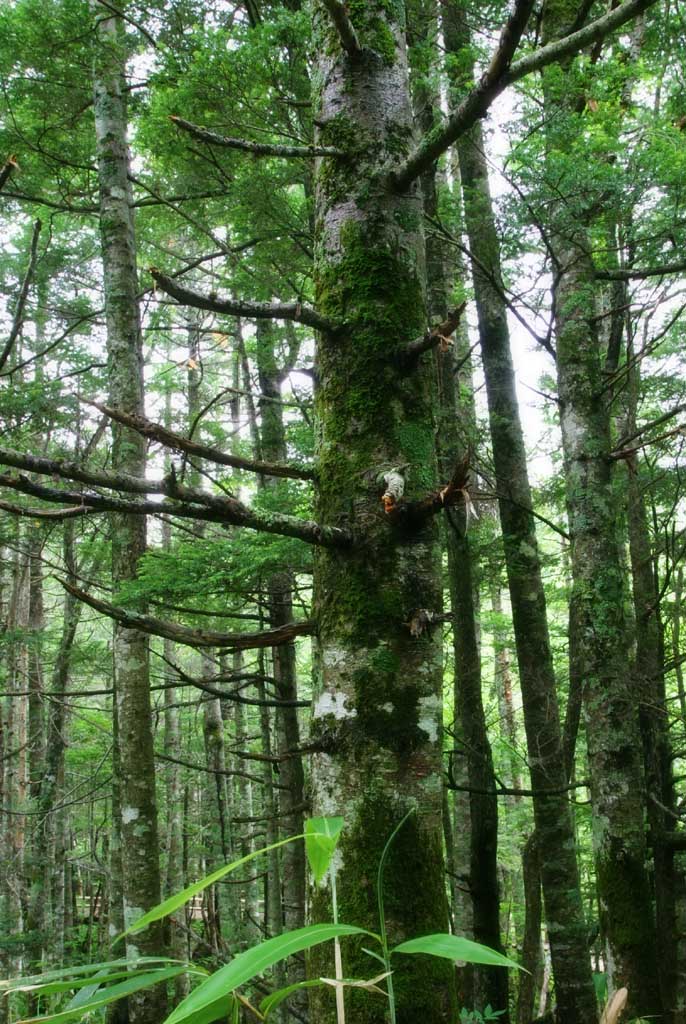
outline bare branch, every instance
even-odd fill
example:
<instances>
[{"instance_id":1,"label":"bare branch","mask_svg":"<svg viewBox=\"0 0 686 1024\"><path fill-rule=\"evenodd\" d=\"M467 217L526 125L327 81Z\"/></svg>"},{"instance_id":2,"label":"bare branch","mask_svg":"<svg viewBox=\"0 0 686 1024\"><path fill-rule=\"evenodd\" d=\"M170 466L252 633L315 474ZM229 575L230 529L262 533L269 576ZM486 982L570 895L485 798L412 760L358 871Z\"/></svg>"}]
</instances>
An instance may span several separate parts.
<instances>
[{"instance_id":1,"label":"bare branch","mask_svg":"<svg viewBox=\"0 0 686 1024\"><path fill-rule=\"evenodd\" d=\"M17 301L11 329L7 340L0 356L0 370L4 367L23 325L23 314L35 268L38 242L42 224L38 218L34 224L30 250L29 260Z\"/></svg>"},{"instance_id":2,"label":"bare branch","mask_svg":"<svg viewBox=\"0 0 686 1024\"><path fill-rule=\"evenodd\" d=\"M611 270L595 270L595 277L600 280L617 281L643 280L652 277L659 277L674 274L678 274L686 271L686 260L663 264L645 268L619 268Z\"/></svg>"},{"instance_id":3,"label":"bare branch","mask_svg":"<svg viewBox=\"0 0 686 1024\"><path fill-rule=\"evenodd\" d=\"M336 29L342 46L352 58L361 52L360 44L354 27L346 11L344 4L336 0L322 0L323 4L326 8Z\"/></svg>"},{"instance_id":4,"label":"bare branch","mask_svg":"<svg viewBox=\"0 0 686 1024\"><path fill-rule=\"evenodd\" d=\"M466 300L450 313L446 321L430 329L425 335L406 344L398 354L401 364L406 367L411 366L415 363L421 354L434 348L439 345L449 345L450 337L455 331L459 325L462 314L467 305Z\"/></svg>"},{"instance_id":5,"label":"bare branch","mask_svg":"<svg viewBox=\"0 0 686 1024\"><path fill-rule=\"evenodd\" d=\"M217 146L241 151L256 156L264 156L312 159L316 157L345 157L346 153L334 147L304 146L259 143L233 137L228 137L192 123L178 116L171 116L170 120L178 127L203 142Z\"/></svg>"},{"instance_id":6,"label":"bare branch","mask_svg":"<svg viewBox=\"0 0 686 1024\"><path fill-rule=\"evenodd\" d=\"M62 586L75 597L92 608L130 628L165 638L186 646L205 648L209 647L222 649L245 650L278 646L291 642L296 636L311 635L315 632L315 624L313 620L289 623L276 628L258 633L228 633L190 628L168 621L129 611L96 598L85 591L59 578Z\"/></svg>"},{"instance_id":7,"label":"bare branch","mask_svg":"<svg viewBox=\"0 0 686 1024\"><path fill-rule=\"evenodd\" d=\"M313 480L315 473L311 468L264 462L228 454L210 446L188 439L142 417L130 415L114 408L94 402L85 402L98 409L107 416L136 431L148 439L155 441L172 450L191 455L222 465L275 477L305 480Z\"/></svg>"},{"instance_id":8,"label":"bare branch","mask_svg":"<svg viewBox=\"0 0 686 1024\"><path fill-rule=\"evenodd\" d=\"M529 2L518 3L505 31L495 55L484 75L444 124L428 134L397 171L389 173L389 182L394 189L402 192L480 119L485 116L493 102L505 89L533 72L565 59L601 40L655 4L657 0L626 0L626 2L580 29L535 51L510 65L511 60L533 5Z\"/></svg>"},{"instance_id":9,"label":"bare branch","mask_svg":"<svg viewBox=\"0 0 686 1024\"><path fill-rule=\"evenodd\" d=\"M159 269L152 267L150 272L159 288L181 304L214 312L253 319L273 319L292 320L322 331L335 332L343 326L322 316L311 307L298 302L288 303L274 303L241 301L221 299L213 295L206 296L181 286L172 278L164 274Z\"/></svg>"}]
</instances>

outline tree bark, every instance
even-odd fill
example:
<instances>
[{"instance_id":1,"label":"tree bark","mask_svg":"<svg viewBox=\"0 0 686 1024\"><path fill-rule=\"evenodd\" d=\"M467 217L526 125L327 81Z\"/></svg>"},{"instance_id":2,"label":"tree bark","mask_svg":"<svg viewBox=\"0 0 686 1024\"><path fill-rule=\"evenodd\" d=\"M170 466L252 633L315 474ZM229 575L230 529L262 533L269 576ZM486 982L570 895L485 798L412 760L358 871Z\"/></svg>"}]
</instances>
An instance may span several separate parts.
<instances>
[{"instance_id":1,"label":"tree bark","mask_svg":"<svg viewBox=\"0 0 686 1024\"><path fill-rule=\"evenodd\" d=\"M317 161L315 292L321 314L349 323L338 333L323 332L317 348L318 514L324 523L355 521L361 534L355 551L317 553L315 568L316 607L319 625L313 733L328 746L312 763L313 813L342 815L346 823L336 858L339 918L377 929L375 878L384 842L410 807L417 809L398 835L388 862L384 895L391 942L448 928L442 845L441 716L442 659L440 630L409 628L418 612L441 615L439 536L435 521L404 530L384 510L385 476L395 469L404 482L404 499L420 498L436 486L433 375L425 359L407 373L395 354L426 330L420 193L414 188L399 198L378 181L388 157L409 153L413 131L401 6L377 0L355 8L353 19L363 50L352 60L343 49L327 12L315 5L318 62L313 75L315 120L321 145L349 140L356 148L354 167L332 159ZM393 977L399 1024L443 1024L453 1004L451 968L430 958L416 957L409 963L397 961ZM386 1014L385 1001L352 991L345 1002L356 1024L381 1024ZM358 941L347 942L343 951L345 976L367 977L371 966ZM334 1019L333 997L316 992L311 1011L318 1024L327 1024ZM314 918L331 920L330 893L325 885L314 896ZM332 965L321 948L312 955L314 973L331 977Z\"/></svg>"},{"instance_id":2,"label":"tree bark","mask_svg":"<svg viewBox=\"0 0 686 1024\"><path fill-rule=\"evenodd\" d=\"M503 298L499 240L494 219L481 129L478 125L458 143L467 232L474 260L472 268L487 396L499 510L512 612L533 792L555 789L558 794L533 797L535 823L539 841L541 876L556 985L557 1011L561 1024L594 1019L597 1011L587 948L572 818L567 796L563 791L567 781L562 754L562 735L539 552L535 530L525 448L517 399L505 304ZM447 51L457 55L468 41L463 22L452 4L441 4Z\"/></svg>"},{"instance_id":3,"label":"tree bark","mask_svg":"<svg viewBox=\"0 0 686 1024\"><path fill-rule=\"evenodd\" d=\"M602 354L595 317L597 299L585 213L560 202L552 204L547 232L556 271L553 297L558 383L573 580L570 616L570 662L573 672L584 681L584 712L590 773L596 871L602 932L606 942L606 965L610 992L625 985L629 991L628 1015L661 1014L653 908L646 869L645 792L636 698L632 690L624 607L626 585L619 549L617 497L613 490L609 412L603 391ZM554 76L544 73L543 84L547 119L546 158L553 175L561 153L567 153L579 134L578 91L564 68ZM577 6L565 0L552 0L546 6L542 25L546 43L562 36L573 21Z\"/></svg>"},{"instance_id":4,"label":"tree bark","mask_svg":"<svg viewBox=\"0 0 686 1024\"><path fill-rule=\"evenodd\" d=\"M104 278L110 405L132 415L144 415L142 357L132 200L129 179L125 85L126 46L122 20L93 0L96 37L94 64L94 107L100 203L100 228ZM160 879L147 635L121 624L114 625L114 679L119 751L124 918L127 925L160 901ZM144 518L115 514L111 515L113 588L116 593L124 583L135 580L138 564L147 544ZM140 435L114 423L112 431L112 470L140 477L145 476L145 444ZM165 992L158 987L132 995L128 1001L130 1024L154 1024L164 1018ZM162 927L157 923L127 943L127 955L160 954L163 950Z\"/></svg>"}]
</instances>

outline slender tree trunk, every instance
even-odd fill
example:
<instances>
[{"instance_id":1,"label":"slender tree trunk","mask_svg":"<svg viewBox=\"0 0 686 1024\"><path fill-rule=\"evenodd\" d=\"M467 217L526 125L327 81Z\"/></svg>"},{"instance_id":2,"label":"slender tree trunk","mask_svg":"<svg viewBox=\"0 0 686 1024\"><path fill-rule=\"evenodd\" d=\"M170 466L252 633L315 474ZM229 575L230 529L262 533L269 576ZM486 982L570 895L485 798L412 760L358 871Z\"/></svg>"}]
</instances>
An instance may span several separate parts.
<instances>
[{"instance_id":1,"label":"slender tree trunk","mask_svg":"<svg viewBox=\"0 0 686 1024\"><path fill-rule=\"evenodd\" d=\"M541 854L541 876L555 978L558 1016L561 1024L571 1024L596 1017L596 1003L589 962L570 804L564 790L567 781L562 755L562 735L538 546L532 513L532 499L516 391L505 305L503 300L499 242L492 208L481 128L477 126L458 143L467 232L473 259L472 272L477 308L499 508L522 694L536 826ZM462 17L452 3L442 3L444 33L448 52L458 55L469 40Z\"/></svg>"},{"instance_id":2,"label":"slender tree trunk","mask_svg":"<svg viewBox=\"0 0 686 1024\"><path fill-rule=\"evenodd\" d=\"M126 46L122 20L93 0L96 34L94 69L94 107L100 199L100 227L104 276L110 404L134 416L144 413L142 355L132 202L129 180L125 80ZM119 752L124 917L127 925L160 901L159 846L158 842L147 636L117 623L114 629L114 678ZM134 580L146 541L144 517L111 515L113 584L115 592L126 582ZM140 477L145 476L145 443L141 436L116 424L113 428L112 470ZM165 997L159 986L129 997L129 1014L132 1024L153 1024L164 1017ZM127 940L127 955L160 954L163 950L161 925L153 925L134 939Z\"/></svg>"},{"instance_id":3,"label":"slender tree trunk","mask_svg":"<svg viewBox=\"0 0 686 1024\"><path fill-rule=\"evenodd\" d=\"M602 353L597 329L594 273L589 254L592 246L581 214L561 202L551 208L548 236L556 271L553 297L557 360L557 370L573 580L570 616L570 664L584 683L584 711L590 774L596 872L610 992L623 985L629 990L628 1014L640 1015L661 1014L653 909L646 868L645 793L636 698L632 686L624 608L626 589L618 536L618 501L612 485L610 421L602 371ZM564 71L543 75L547 123L547 160L552 168L582 130L577 109L577 89ZM543 28L546 43L563 34L575 17L577 7L568 0L552 0L546 5Z\"/></svg>"},{"instance_id":4,"label":"slender tree trunk","mask_svg":"<svg viewBox=\"0 0 686 1024\"><path fill-rule=\"evenodd\" d=\"M260 392L259 406L261 425L261 457L267 461L286 461L287 456L279 373L274 351L275 337L272 325L261 321L257 326L256 354ZM282 855L282 876L285 926L289 930L303 926L305 919L305 857L303 843L294 843L284 847ZM282 763L280 779L283 788L280 795L281 827L285 835L303 834L304 777L302 758L290 757ZM267 582L269 623L272 628L293 621L292 575L288 569L272 575ZM272 661L277 693L281 700L297 700L297 683L295 645L290 643L272 649ZM300 748L300 736L297 707L278 708L276 717L278 746L281 753ZM276 495L287 490L288 484L265 477L262 488L271 490ZM293 981L303 980L302 967L298 966L291 972Z\"/></svg>"}]
</instances>

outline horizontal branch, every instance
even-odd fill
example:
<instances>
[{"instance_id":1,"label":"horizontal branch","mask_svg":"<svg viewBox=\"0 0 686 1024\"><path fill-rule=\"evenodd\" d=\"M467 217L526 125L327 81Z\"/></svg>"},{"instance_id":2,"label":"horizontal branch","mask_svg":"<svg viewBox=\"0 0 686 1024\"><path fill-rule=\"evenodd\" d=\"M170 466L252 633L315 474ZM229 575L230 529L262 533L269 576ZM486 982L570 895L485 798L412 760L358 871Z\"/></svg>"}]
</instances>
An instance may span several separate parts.
<instances>
[{"instance_id":1,"label":"horizontal branch","mask_svg":"<svg viewBox=\"0 0 686 1024\"><path fill-rule=\"evenodd\" d=\"M27 267L21 286L9 334L0 356L0 370L4 367L11 353L22 327L24 311L34 273L37 257L38 242L42 225L41 220L37 219L34 224Z\"/></svg>"},{"instance_id":2,"label":"horizontal branch","mask_svg":"<svg viewBox=\"0 0 686 1024\"><path fill-rule=\"evenodd\" d=\"M88 514L88 509L82 505L76 506L71 508L54 510L37 507L27 507L0 500L0 510L22 518L39 519L45 519L51 521L60 521L72 518L81 517Z\"/></svg>"},{"instance_id":3,"label":"horizontal branch","mask_svg":"<svg viewBox=\"0 0 686 1024\"><path fill-rule=\"evenodd\" d=\"M619 268L611 270L595 270L595 277L600 280L617 281L643 280L648 278L666 276L686 272L686 260L662 264L644 268Z\"/></svg>"},{"instance_id":4,"label":"horizontal branch","mask_svg":"<svg viewBox=\"0 0 686 1024\"><path fill-rule=\"evenodd\" d=\"M171 476L162 481L150 482L129 478L137 486L147 486L150 491L158 489L180 500L174 501L134 501L96 493L61 490L35 482L22 475L14 476L0 473L0 485L49 502L74 506L83 506L85 514L112 512L137 515L166 515L241 527L301 540L309 544L331 547L348 547L352 542L351 534L340 528L325 526L284 514L251 509L235 499L211 494L176 484ZM128 490L119 477L119 483L106 485ZM97 474L101 476L115 476L110 474Z\"/></svg>"},{"instance_id":5,"label":"horizontal branch","mask_svg":"<svg viewBox=\"0 0 686 1024\"><path fill-rule=\"evenodd\" d=\"M59 578L62 586L72 595L95 610L130 628L161 637L183 645L192 647L246 650L278 646L291 642L296 636L311 635L315 632L315 624L313 620L291 623L258 633L225 633L209 630L195 629L127 610L96 598L85 591Z\"/></svg>"},{"instance_id":6,"label":"horizontal branch","mask_svg":"<svg viewBox=\"0 0 686 1024\"><path fill-rule=\"evenodd\" d=\"M218 313L255 319L273 319L290 320L307 325L317 330L332 332L339 330L343 325L322 316L311 307L300 302L286 303L276 303L241 301L220 299L214 295L204 295L179 285L177 281L162 273L159 269L152 267L150 272L156 284L160 289L183 305Z\"/></svg>"},{"instance_id":7,"label":"horizontal branch","mask_svg":"<svg viewBox=\"0 0 686 1024\"><path fill-rule=\"evenodd\" d=\"M360 53L361 49L357 34L344 6L339 0L323 0L323 4L327 10L339 37L342 47L352 58Z\"/></svg>"},{"instance_id":8,"label":"horizontal branch","mask_svg":"<svg viewBox=\"0 0 686 1024\"><path fill-rule=\"evenodd\" d=\"M446 321L431 328L425 335L406 344L398 353L399 360L404 367L410 367L415 363L421 354L434 348L439 345L448 345L451 337L459 325L463 311L468 303L464 302L450 313Z\"/></svg>"},{"instance_id":9,"label":"horizontal branch","mask_svg":"<svg viewBox=\"0 0 686 1024\"><path fill-rule=\"evenodd\" d=\"M233 137L228 137L194 124L182 118L173 115L169 118L176 126L199 140L212 145L244 152L256 156L312 159L316 157L344 157L346 153L334 147L304 146L259 143Z\"/></svg>"},{"instance_id":10,"label":"horizontal branch","mask_svg":"<svg viewBox=\"0 0 686 1024\"><path fill-rule=\"evenodd\" d=\"M601 40L655 4L657 0L625 0L627 1L577 31L542 47L512 64L509 63L523 30L522 22L532 4L518 4L510 22L512 29L507 39L502 40L491 63L477 84L444 123L426 136L403 164L389 175L389 182L397 191L404 191L481 118L485 116L493 102L505 89L533 72L563 60Z\"/></svg>"},{"instance_id":11,"label":"horizontal branch","mask_svg":"<svg viewBox=\"0 0 686 1024\"><path fill-rule=\"evenodd\" d=\"M2 190L12 174L16 170L18 166L16 159L14 155L10 155L0 170L0 192Z\"/></svg>"},{"instance_id":12,"label":"horizontal branch","mask_svg":"<svg viewBox=\"0 0 686 1024\"><path fill-rule=\"evenodd\" d=\"M216 448L186 438L170 430L143 417L130 415L114 408L95 402L87 402L110 418L134 430L143 436L161 444L169 449L233 468L275 477L308 480L314 479L314 469L279 463L269 463L228 454Z\"/></svg>"}]
</instances>

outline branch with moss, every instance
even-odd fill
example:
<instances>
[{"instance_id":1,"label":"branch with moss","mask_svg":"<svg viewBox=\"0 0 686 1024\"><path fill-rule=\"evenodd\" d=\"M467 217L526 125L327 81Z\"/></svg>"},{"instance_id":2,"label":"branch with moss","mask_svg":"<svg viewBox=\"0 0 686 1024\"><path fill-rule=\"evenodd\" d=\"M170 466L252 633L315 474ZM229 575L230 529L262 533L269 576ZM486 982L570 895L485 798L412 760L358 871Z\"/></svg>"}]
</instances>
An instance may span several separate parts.
<instances>
[{"instance_id":1,"label":"branch with moss","mask_svg":"<svg viewBox=\"0 0 686 1024\"><path fill-rule=\"evenodd\" d=\"M304 146L259 143L243 139L225 136L176 116L172 115L170 119L176 126L202 142L221 147L236 150L260 157L273 157L311 159L318 157L334 157L341 158L347 156L344 152L334 147Z\"/></svg>"},{"instance_id":2,"label":"branch with moss","mask_svg":"<svg viewBox=\"0 0 686 1024\"><path fill-rule=\"evenodd\" d=\"M312 480L315 475L314 470L308 467L302 467L278 463L269 463L228 454L216 448L189 439L143 417L130 415L114 408L95 402L87 402L108 417L139 433L146 438L155 441L172 450L236 469L249 471L268 476L304 480Z\"/></svg>"},{"instance_id":3,"label":"branch with moss","mask_svg":"<svg viewBox=\"0 0 686 1024\"><path fill-rule=\"evenodd\" d=\"M359 55L361 49L357 34L344 6L339 0L321 0L329 15L338 35L342 47L352 57Z\"/></svg>"},{"instance_id":4,"label":"branch with moss","mask_svg":"<svg viewBox=\"0 0 686 1024\"><path fill-rule=\"evenodd\" d=\"M526 1L517 5L502 37L498 48L482 77L444 124L429 133L401 166L388 175L389 184L397 191L404 191L481 118L485 116L495 99L507 88L532 73L559 62L600 41L654 5L657 0L629 0L580 29L542 47L510 64L534 3Z\"/></svg>"},{"instance_id":5,"label":"branch with moss","mask_svg":"<svg viewBox=\"0 0 686 1024\"><path fill-rule=\"evenodd\" d=\"M215 648L225 650L248 650L279 646L290 642L298 636L309 636L315 633L315 621L310 619L299 622L293 622L258 633L226 633L210 630L195 629L165 620L130 611L94 597L87 592L62 579L57 578L61 585L72 595L90 607L125 626L153 635L162 637L185 646L200 648Z\"/></svg>"},{"instance_id":6,"label":"branch with moss","mask_svg":"<svg viewBox=\"0 0 686 1024\"><path fill-rule=\"evenodd\" d=\"M179 285L177 281L161 272L158 268L153 267L149 269L157 287L183 305L218 313L255 319L273 319L290 320L307 325L317 330L335 332L342 328L342 324L324 317L311 307L300 302L280 303L241 301L218 298L215 294L205 295Z\"/></svg>"},{"instance_id":7,"label":"branch with moss","mask_svg":"<svg viewBox=\"0 0 686 1024\"><path fill-rule=\"evenodd\" d=\"M97 486L107 486L127 492L158 492L179 500L153 501L135 501L97 493L63 490L38 483L21 474L14 476L0 473L0 485L47 502L67 505L69 514L75 515L74 506L82 507L85 514L116 512L135 515L165 515L246 528L301 540L309 544L338 548L352 544L352 535L343 529L326 526L281 513L250 509L234 498L214 495L178 484L172 473L162 481L147 481L121 475L90 472L91 481L98 476ZM47 463L51 461L27 456L24 468L31 462ZM55 463L57 475L67 475L61 463Z\"/></svg>"}]
</instances>

